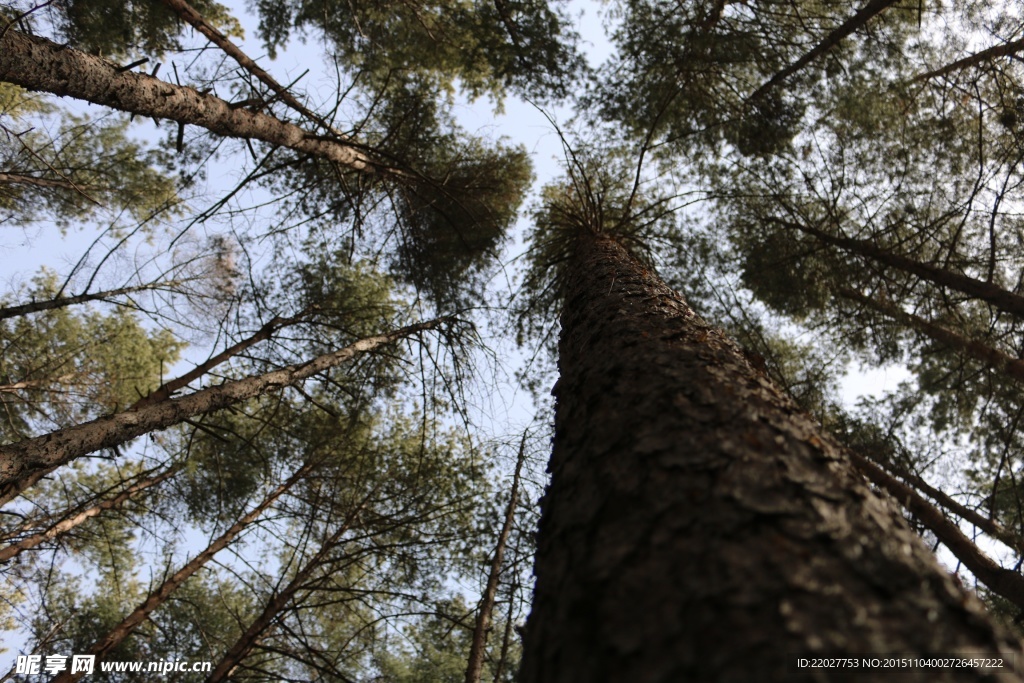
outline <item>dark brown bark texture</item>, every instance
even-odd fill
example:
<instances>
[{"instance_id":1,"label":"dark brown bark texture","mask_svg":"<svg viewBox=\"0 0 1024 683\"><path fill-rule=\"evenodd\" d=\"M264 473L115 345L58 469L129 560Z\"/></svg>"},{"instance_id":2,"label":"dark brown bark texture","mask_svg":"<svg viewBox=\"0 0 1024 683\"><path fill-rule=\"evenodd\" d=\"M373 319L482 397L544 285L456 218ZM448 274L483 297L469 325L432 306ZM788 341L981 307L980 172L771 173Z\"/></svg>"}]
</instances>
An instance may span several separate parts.
<instances>
[{"instance_id":1,"label":"dark brown bark texture","mask_svg":"<svg viewBox=\"0 0 1024 683\"><path fill-rule=\"evenodd\" d=\"M1019 681L1020 644L987 617L979 601L959 587L906 524L891 500L873 492L829 437L746 360L737 346L694 314L680 297L610 238L584 235L579 240L566 280L551 483L542 502L533 609L526 630L521 680L527 683L584 681L679 682L874 680L885 674L877 670L813 670L795 668L796 657L890 654L921 656L983 653L1004 658L1005 670L910 669L899 672L899 681Z\"/></svg>"},{"instance_id":2,"label":"dark brown bark texture","mask_svg":"<svg viewBox=\"0 0 1024 683\"><path fill-rule=\"evenodd\" d=\"M892 476L881 467L862 456L851 452L850 459L868 479L891 495L922 524L934 533L936 538L980 581L994 593L1004 598L1024 613L1024 576L1018 571L1004 568L983 552L977 544L965 535L955 522L947 517L936 507L930 503L916 490Z\"/></svg>"}]
</instances>

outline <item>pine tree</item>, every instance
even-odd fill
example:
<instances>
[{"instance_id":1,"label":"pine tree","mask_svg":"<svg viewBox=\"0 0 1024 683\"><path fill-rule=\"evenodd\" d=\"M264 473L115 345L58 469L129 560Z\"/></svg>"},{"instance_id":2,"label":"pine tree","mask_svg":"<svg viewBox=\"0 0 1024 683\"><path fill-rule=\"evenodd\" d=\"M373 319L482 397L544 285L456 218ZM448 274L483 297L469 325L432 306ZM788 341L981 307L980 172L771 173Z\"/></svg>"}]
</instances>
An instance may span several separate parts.
<instances>
[{"instance_id":1,"label":"pine tree","mask_svg":"<svg viewBox=\"0 0 1024 683\"><path fill-rule=\"evenodd\" d=\"M522 680L814 680L819 673L796 668L796 656L958 652L976 650L1011 659L1018 646L1001 628L986 623L981 605L955 585L891 504L868 488L840 447L765 378L723 334L703 321L642 262L626 250L612 223L593 220L616 212L593 203L606 195L584 188L579 174L562 198L539 215L565 244L558 279L563 304L551 483L543 499L536 564L537 584L525 641ZM915 680L984 680L995 674L1014 680L1018 672L917 671Z\"/></svg>"},{"instance_id":2,"label":"pine tree","mask_svg":"<svg viewBox=\"0 0 1024 683\"><path fill-rule=\"evenodd\" d=\"M337 101L315 108L294 84L284 85L234 44L239 25L215 2L68 1L0 12L0 211L27 225L45 215L65 226L127 207L133 226L109 229L115 244L93 267L87 253L62 284L31 293L23 287L1 307L0 397L8 412L0 448L0 493L13 502L5 532L5 618L21 599L43 607L32 626L36 646L56 642L116 659L201 653L218 663L214 679L509 678L515 588L500 581L500 550L490 566L475 630L472 609L447 589L453 576L476 578L484 552L503 548L515 504L499 534L487 503L489 471L462 438L442 434L447 410L470 426L461 367L471 328L446 315L478 302L532 176L524 149L467 135L452 120L452 92L539 100L567 95L585 72L563 9L544 2L408 2L345 6L325 0L257 2L261 38L271 55L294 35L312 34L329 46L339 71ZM1004 45L949 62L931 36L942 8L874 0L857 9L835 2L751 3L623 0L615 8L618 51L580 101L606 123L605 149L574 158L569 186L548 186L534 215L533 266L518 304L524 341L542 345L555 320L561 321L552 482L542 506L534 611L527 627L523 680L813 680L815 672L793 671L796 655L985 653L1016 662L1020 646L944 573L891 503L867 487L865 477L903 502L910 521L945 544L987 585L995 605L1024 604L1019 571L999 566L959 528L961 518L1014 547L1023 532L1019 221L1019 48L1012 9L965 15ZM915 383L850 415L828 395L841 361L909 363ZM966 491L974 501L927 488L929 450L870 458L929 428L941 440L970 439ZM157 276L98 285L102 266L139 234L172 265ZM205 173L207 158L247 153L241 181L201 210L178 200ZM675 214L670 177L686 176L711 198L714 215L701 231L684 232ZM123 111L109 125L61 114L21 87ZM275 515L245 515L313 453L330 461L278 499L268 499ZM164 374L186 338L216 338L211 351L173 379ZM146 151L129 140L130 117L156 117L166 151ZM692 304L727 317L742 349L700 317L655 272L684 283ZM1019 680L1019 671L913 671L918 680ZM497 595L508 591L500 654L482 643ZM176 545L182 528L222 541L190 562ZM5 122L48 115L68 126L52 137ZM72 551L90 576L102 577L95 591L74 579L60 552ZM249 191L269 193L274 220L238 200ZM240 559L213 569L212 552L232 541ZM226 58L173 62L192 39L200 51ZM831 348L812 348L792 337L810 328ZM412 334L446 326L445 344ZM172 237L151 224L184 217ZM655 168L665 196L646 197ZM143 569L168 569L146 586Z\"/></svg>"}]
</instances>

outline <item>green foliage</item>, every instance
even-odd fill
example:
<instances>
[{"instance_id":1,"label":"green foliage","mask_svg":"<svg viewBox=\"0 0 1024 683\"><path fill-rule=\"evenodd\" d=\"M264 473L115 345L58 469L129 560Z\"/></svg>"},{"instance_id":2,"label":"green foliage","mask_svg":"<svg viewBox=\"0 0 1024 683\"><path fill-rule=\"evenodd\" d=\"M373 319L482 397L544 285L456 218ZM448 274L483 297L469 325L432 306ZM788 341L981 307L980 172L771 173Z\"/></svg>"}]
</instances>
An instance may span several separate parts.
<instances>
[{"instance_id":1,"label":"green foliage","mask_svg":"<svg viewBox=\"0 0 1024 683\"><path fill-rule=\"evenodd\" d=\"M161 150L148 149L129 135L127 117L113 114L97 119L63 112L44 99L32 97L16 86L0 84L0 175L0 224L25 225L48 217L64 230L77 225L103 208L116 212L125 211L138 221L145 221L158 213L173 215L182 210L173 179L164 173L171 163L169 155Z\"/></svg>"},{"instance_id":2,"label":"green foliage","mask_svg":"<svg viewBox=\"0 0 1024 683\"><path fill-rule=\"evenodd\" d=\"M263 183L286 195L284 213L298 226L313 224L318 235L331 235L336 244L339 231L352 230L344 239L349 262L358 254L370 252L375 260L382 255L397 283L412 285L441 310L448 311L475 303L532 180L532 165L525 150L501 140L492 142L466 134L450 117L451 102L439 101L436 87L421 77L395 78L366 111L361 136L382 162L393 168L371 178L317 159L302 159L284 164L281 173L268 174ZM343 250L333 249L340 258Z\"/></svg>"},{"instance_id":3,"label":"green foliage","mask_svg":"<svg viewBox=\"0 0 1024 683\"><path fill-rule=\"evenodd\" d=\"M500 143L491 149L474 140L462 146L439 144L428 157L422 160L423 178L400 189L400 204L402 239L397 251L395 272L422 291L428 292L442 308L449 302L457 302L480 281L479 277L496 255L517 215L517 209L532 179L531 164L524 149L506 147Z\"/></svg>"},{"instance_id":4,"label":"green foliage","mask_svg":"<svg viewBox=\"0 0 1024 683\"><path fill-rule=\"evenodd\" d=\"M770 90L760 87L821 42L857 10L836 0L799 0L787 3L622 0L613 6L615 53L581 101L590 116L614 123L596 132L601 142L570 151L565 177L544 187L534 208L526 266L513 308L522 344L553 342L565 264L581 234L609 234L684 289L694 306L743 344L750 360L849 443L916 470L964 463L963 493L1009 529L1024 529L1019 385L895 316L910 313L1013 358L1024 357L1022 322L962 293L810 234L854 239L1019 293L1023 268L1021 70L1012 60L995 60L937 79L913 79L950 51L942 23L957 14L974 35L1010 40L1020 28L1015 9L894 5ZM313 469L211 568L192 578L115 655L124 659L220 657L279 591L295 588L234 675L236 680L462 681L473 609L450 595L453 582L479 576L481 558L493 544L494 497L486 461L436 412L442 375L411 366L402 348L364 357L296 386L178 426L138 447L170 451L183 467L166 494L141 497L120 513L103 515L25 557L7 576L0 620L22 605L49 607L31 627L38 642L72 614L55 644L81 652L146 595L145 571L179 565L195 537L223 531L304 463ZM243 339L275 317L299 319L202 379L204 385L303 362L420 316L424 298L436 310L464 309L477 302L533 178L525 149L468 135L453 121L454 91L501 100L507 90L536 99L567 97L585 70L563 6L529 0L338 3L325 0L258 1L260 35L271 54L294 37L326 40L346 88L331 121L356 121L346 133L381 166L372 174L248 142L258 181L273 203L269 214L247 209L242 186L186 226L193 232L222 219L255 269L212 284L223 289L216 347ZM49 217L63 229L96 216L97 204L141 222L170 207L185 212L166 170L228 157L242 145L195 140L176 158L134 141L123 119L77 117L19 89L0 84L0 173L38 182L0 182L0 220L20 226ZM184 347L177 337L214 335L190 319L176 333L149 329L130 311L78 307L0 322L0 393L8 442L124 408L154 388ZM120 60L177 51L183 25L159 2L59 0L44 11L70 44ZM103 464L64 468L14 507L56 515L143 469L139 452ZM900 362L914 374L900 390L847 414L837 406L837 377L851 358L867 366ZM215 63L185 69L186 80L225 94L255 89ZM682 185L712 200L686 221L673 216ZM226 34L241 34L225 7L206 1L194 6ZM47 275L15 299L53 297L57 279ZM490 638L489 662L496 662L500 619ZM282 116L279 102L260 110Z\"/></svg>"},{"instance_id":5,"label":"green foliage","mask_svg":"<svg viewBox=\"0 0 1024 683\"><path fill-rule=\"evenodd\" d=\"M314 239L304 247L309 256L278 276L277 282L280 288L275 294L281 305L314 312L309 325L308 339L323 339L317 343L313 343L303 352L308 356L321 354L349 344L359 339L377 334L395 324L399 314L399 301L394 298L394 284L391 278L371 268L365 263L352 263L345 250L331 250L329 246Z\"/></svg>"},{"instance_id":6,"label":"green foliage","mask_svg":"<svg viewBox=\"0 0 1024 683\"><path fill-rule=\"evenodd\" d=\"M378 132L370 137L381 154L396 159L403 175L395 184L394 198L398 237L391 269L399 279L424 291L442 309L464 304L466 295L480 288L480 280L502 245L532 178L532 165L524 148L508 146L505 142L487 143L462 131L450 118L449 112L438 103L433 87L422 78L400 79L390 89L376 116Z\"/></svg>"},{"instance_id":7,"label":"green foliage","mask_svg":"<svg viewBox=\"0 0 1024 683\"><path fill-rule=\"evenodd\" d=\"M217 557L231 572L215 570L212 564L188 580L109 656L119 660L218 660L264 610L271 598L285 590L290 598L269 624L232 680L309 680L328 673L339 679L361 678L390 652L387 636L403 626L403 614L427 610L452 574L476 563L469 559L483 543L480 506L490 498L489 478L464 438L418 415L347 413L333 404L329 395L319 391L307 400L286 402L260 413L219 415L180 441L187 446L187 468L157 505L134 507L131 515L102 516L86 523L68 547L76 550L77 565L47 564L47 553L35 553L4 583L3 598L12 600L25 582L43 592L46 608L32 623L34 638L53 651L84 652L146 598L147 593L195 552L195 537L212 538L304 462L313 465L306 478L287 492L234 546L248 562L234 567L227 551ZM147 584L139 575L145 559L133 524L166 539L187 531L188 551L164 544L156 564L167 568ZM78 472L75 486L102 488L114 470ZM59 503L61 485L56 482L33 500L40 506ZM101 577L94 585L69 578L84 566L88 576ZM114 675L106 680L145 680ZM63 624L56 637L50 632L57 622ZM448 653L450 669L456 653Z\"/></svg>"},{"instance_id":8,"label":"green foliage","mask_svg":"<svg viewBox=\"0 0 1024 683\"><path fill-rule=\"evenodd\" d=\"M140 55L156 57L167 51L180 49L181 45L178 39L183 23L172 10L160 2L152 0L59 0L54 4L59 28L68 42L77 48L115 60ZM242 37L241 26L224 5L208 0L192 0L190 4L213 26L228 36Z\"/></svg>"},{"instance_id":9,"label":"green foliage","mask_svg":"<svg viewBox=\"0 0 1024 683\"><path fill-rule=\"evenodd\" d=\"M766 225L758 221L750 224L756 235L754 243L741 245L743 255L741 275L743 284L774 310L798 318L824 307L832 295L829 286L837 274L834 262L827 260L816 245L808 240L802 240L791 231L779 230L762 230Z\"/></svg>"},{"instance_id":10,"label":"green foliage","mask_svg":"<svg viewBox=\"0 0 1024 683\"><path fill-rule=\"evenodd\" d=\"M602 72L599 84L588 94L585 103L604 118L625 124L628 134L642 138L649 135L666 145L662 152L714 150L723 142L744 156L763 156L784 152L806 123L806 114L814 114L821 98L820 87L857 70L849 66L852 61L875 72L889 67L902 53L912 24L910 12L887 11L871 19L870 30L860 30L773 89L760 93L755 101L750 98L771 77L797 61L854 13L849 3L811 0L790 3L704 2L664 2L660 0L622 0L615 4L614 15L618 20L612 37L619 49Z\"/></svg>"},{"instance_id":11,"label":"green foliage","mask_svg":"<svg viewBox=\"0 0 1024 683\"><path fill-rule=\"evenodd\" d=\"M439 683L462 683L465 679L466 665L472 632L465 622L471 613L461 599L456 599L447 604L440 605L436 614L419 619L403 633L405 646L392 648L378 657L376 663L382 681L389 683L418 683L428 681Z\"/></svg>"},{"instance_id":12,"label":"green foliage","mask_svg":"<svg viewBox=\"0 0 1024 683\"><path fill-rule=\"evenodd\" d=\"M547 3L534 0L501 0L479 4L462 0L406 1L378 0L369 3L343 4L328 0L288 0L284 2L261 0L256 4L261 17L259 33L271 55L288 41L293 31L318 30L332 43L342 64L367 76L375 86L382 86L396 75L417 74L450 89L456 82L473 97L487 94L499 98L506 86L535 97L566 97L584 63L575 46L577 38L564 14Z\"/></svg>"},{"instance_id":13,"label":"green foliage","mask_svg":"<svg viewBox=\"0 0 1024 683\"><path fill-rule=\"evenodd\" d=\"M766 156L785 151L796 134L804 113L803 105L788 101L776 90L772 90L750 102L737 123L723 127L726 141L733 145L743 156Z\"/></svg>"},{"instance_id":14,"label":"green foliage","mask_svg":"<svg viewBox=\"0 0 1024 683\"><path fill-rule=\"evenodd\" d=\"M78 423L103 414L126 408L160 385L164 372L177 360L184 345L167 330L146 330L131 310L124 308L103 312L81 306L47 311L0 322L0 398L5 412L0 432L5 443L27 437L41 428L52 429ZM58 295L55 274L44 271L37 279L30 295L37 300L46 300Z\"/></svg>"},{"instance_id":15,"label":"green foliage","mask_svg":"<svg viewBox=\"0 0 1024 683\"><path fill-rule=\"evenodd\" d=\"M562 287L566 265L580 236L585 233L597 233L612 236L644 262L652 262L653 244L674 230L672 199L651 183L641 184L630 148L600 148L584 144L578 150L571 150L565 176L545 186L531 216L533 225L528 236L527 270L512 311L518 330L518 343L522 345L528 340L543 339L549 347L555 340L549 333L552 322L558 318L562 305Z\"/></svg>"}]
</instances>

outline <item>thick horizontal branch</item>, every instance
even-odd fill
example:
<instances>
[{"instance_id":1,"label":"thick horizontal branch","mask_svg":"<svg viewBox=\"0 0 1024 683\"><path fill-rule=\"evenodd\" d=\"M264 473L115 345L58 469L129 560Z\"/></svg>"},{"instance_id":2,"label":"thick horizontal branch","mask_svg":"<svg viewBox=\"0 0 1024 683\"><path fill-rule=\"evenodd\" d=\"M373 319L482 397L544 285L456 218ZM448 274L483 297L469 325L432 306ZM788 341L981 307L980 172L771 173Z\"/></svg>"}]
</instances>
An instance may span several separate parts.
<instances>
[{"instance_id":1,"label":"thick horizontal branch","mask_svg":"<svg viewBox=\"0 0 1024 683\"><path fill-rule=\"evenodd\" d=\"M835 236L815 227L794 222L770 219L774 222L800 231L813 236L823 242L918 276L940 286L949 288L980 299L1005 312L1024 318L1024 297L1008 291L994 284L954 272L895 253L877 246L869 241Z\"/></svg>"},{"instance_id":2,"label":"thick horizontal branch","mask_svg":"<svg viewBox=\"0 0 1024 683\"><path fill-rule=\"evenodd\" d=\"M0 39L0 80L15 84L30 90L71 97L131 113L198 126L222 136L260 140L334 162L356 171L371 172L384 169L362 151L347 141L313 136L299 127L269 115L238 108L215 96L201 93L192 88L174 85L149 75L123 70L115 63L53 42L39 36L30 36L8 29Z\"/></svg>"},{"instance_id":3,"label":"thick horizontal branch","mask_svg":"<svg viewBox=\"0 0 1024 683\"><path fill-rule=\"evenodd\" d=\"M301 313L296 316L288 318L275 317L260 328L256 333L213 356L190 371L179 377L164 383L152 393L142 398L131 406L130 410L135 410L169 398L176 392L208 373L214 368L246 350L259 342L270 338L278 330L301 321L306 317L307 313Z\"/></svg>"}]
</instances>

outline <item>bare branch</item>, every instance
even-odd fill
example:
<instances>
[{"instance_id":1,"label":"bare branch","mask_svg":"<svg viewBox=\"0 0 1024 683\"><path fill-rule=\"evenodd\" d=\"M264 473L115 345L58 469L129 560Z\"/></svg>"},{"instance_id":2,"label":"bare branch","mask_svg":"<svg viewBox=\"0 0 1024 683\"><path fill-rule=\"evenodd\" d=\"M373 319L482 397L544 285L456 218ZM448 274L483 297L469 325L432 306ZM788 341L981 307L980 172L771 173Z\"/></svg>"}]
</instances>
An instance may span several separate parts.
<instances>
[{"instance_id":1,"label":"bare branch","mask_svg":"<svg viewBox=\"0 0 1024 683\"><path fill-rule=\"evenodd\" d=\"M53 299L0 308L0 319L6 319L46 310L52 310L90 301L104 301L111 298L127 294L144 291L170 289L181 284L174 280L113 289L89 294L84 294L68 297L58 297Z\"/></svg>"},{"instance_id":2,"label":"bare branch","mask_svg":"<svg viewBox=\"0 0 1024 683\"><path fill-rule=\"evenodd\" d=\"M1024 49L1024 38L988 48L968 56L942 67L916 76L913 81L921 81L941 77L960 70L981 64L1001 56L1013 56Z\"/></svg>"}]
</instances>

